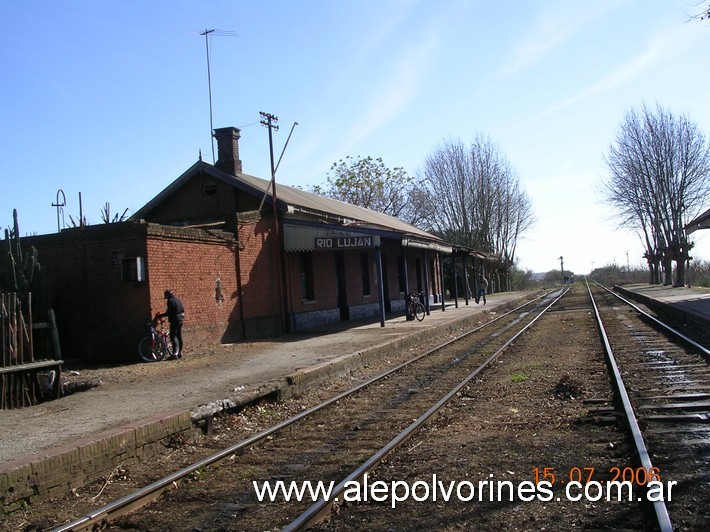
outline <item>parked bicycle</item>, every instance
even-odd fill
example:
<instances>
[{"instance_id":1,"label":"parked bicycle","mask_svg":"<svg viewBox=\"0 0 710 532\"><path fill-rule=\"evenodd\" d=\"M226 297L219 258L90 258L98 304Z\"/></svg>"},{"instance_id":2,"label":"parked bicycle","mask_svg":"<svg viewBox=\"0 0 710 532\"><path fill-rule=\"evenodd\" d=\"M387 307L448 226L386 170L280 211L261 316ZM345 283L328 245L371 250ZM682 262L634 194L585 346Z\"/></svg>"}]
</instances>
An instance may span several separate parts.
<instances>
[{"instance_id":1,"label":"parked bicycle","mask_svg":"<svg viewBox=\"0 0 710 532\"><path fill-rule=\"evenodd\" d=\"M422 301L424 297L423 291L418 294L409 294L407 304L407 315L408 319L412 319L416 318L418 321L422 321L425 316L425 308Z\"/></svg>"},{"instance_id":2,"label":"parked bicycle","mask_svg":"<svg viewBox=\"0 0 710 532\"><path fill-rule=\"evenodd\" d=\"M138 347L139 354L142 360L148 362L155 362L160 361L167 357L172 355L173 350L168 331L165 330L165 318L158 318L158 313L154 318L145 323L149 331L148 335L139 342Z\"/></svg>"}]
</instances>

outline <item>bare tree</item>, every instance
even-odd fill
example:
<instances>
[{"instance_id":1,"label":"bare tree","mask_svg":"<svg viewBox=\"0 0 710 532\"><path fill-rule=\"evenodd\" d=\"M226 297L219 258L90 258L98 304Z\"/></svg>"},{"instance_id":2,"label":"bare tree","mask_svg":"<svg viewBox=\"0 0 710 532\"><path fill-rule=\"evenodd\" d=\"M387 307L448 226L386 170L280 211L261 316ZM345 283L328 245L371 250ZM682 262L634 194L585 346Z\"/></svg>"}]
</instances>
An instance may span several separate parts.
<instances>
[{"instance_id":1,"label":"bare tree","mask_svg":"<svg viewBox=\"0 0 710 532\"><path fill-rule=\"evenodd\" d=\"M110 203L107 201L101 211L101 219L104 224L114 223L118 223L127 220L128 208L125 209L122 214L114 213L112 218L110 210Z\"/></svg>"},{"instance_id":2,"label":"bare tree","mask_svg":"<svg viewBox=\"0 0 710 532\"><path fill-rule=\"evenodd\" d=\"M707 196L710 179L710 147L696 125L686 117L677 116L657 105L655 111L642 106L640 112L628 111L621 125L615 143L611 145L606 160L611 175L603 185L604 200L619 212L619 225L637 230L644 245L652 282L659 282L659 262L664 272L664 284L672 284L672 262L676 263L675 285L682 286L685 282L685 265L693 244L688 239L683 229L688 217L698 213Z\"/></svg>"},{"instance_id":3,"label":"bare tree","mask_svg":"<svg viewBox=\"0 0 710 532\"><path fill-rule=\"evenodd\" d=\"M520 186L518 177L506 159L489 139L478 135L467 148L460 140L449 140L427 157L424 167L424 182L430 196L430 203L438 202L437 216L432 219L432 229L450 242L498 255L498 261L493 267L497 285L509 287L509 276L514 264L517 243L522 234L532 226L534 219L531 202Z\"/></svg>"},{"instance_id":4,"label":"bare tree","mask_svg":"<svg viewBox=\"0 0 710 532\"><path fill-rule=\"evenodd\" d=\"M694 8L700 8L700 10L694 14L688 15L689 20L710 20L710 6L706 0L700 0L695 3Z\"/></svg>"}]
</instances>

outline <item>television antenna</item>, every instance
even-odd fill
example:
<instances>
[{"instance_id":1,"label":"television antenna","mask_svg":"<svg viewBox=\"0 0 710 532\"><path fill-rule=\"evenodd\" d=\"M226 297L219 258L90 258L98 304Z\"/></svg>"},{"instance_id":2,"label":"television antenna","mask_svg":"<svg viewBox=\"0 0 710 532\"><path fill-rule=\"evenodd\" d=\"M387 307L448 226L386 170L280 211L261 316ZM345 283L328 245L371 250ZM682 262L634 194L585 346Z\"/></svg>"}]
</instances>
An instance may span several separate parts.
<instances>
[{"instance_id":1,"label":"television antenna","mask_svg":"<svg viewBox=\"0 0 710 532\"><path fill-rule=\"evenodd\" d=\"M211 145L213 164L215 164L215 154L213 132L213 109L212 100L211 77L211 65L210 42L210 37L214 36L235 37L239 36L234 32L229 30L213 29L206 29L200 32L193 32L205 37L207 68L208 87L209 99L210 129L210 135Z\"/></svg>"}]
</instances>

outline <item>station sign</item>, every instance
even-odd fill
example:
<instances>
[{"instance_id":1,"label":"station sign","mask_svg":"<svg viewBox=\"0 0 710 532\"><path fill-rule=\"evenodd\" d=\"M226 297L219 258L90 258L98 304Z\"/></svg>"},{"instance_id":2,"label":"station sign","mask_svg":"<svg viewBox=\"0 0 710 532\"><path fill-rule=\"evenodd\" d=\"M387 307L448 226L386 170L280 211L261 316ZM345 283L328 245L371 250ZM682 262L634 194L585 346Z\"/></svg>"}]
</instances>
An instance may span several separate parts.
<instances>
[{"instance_id":1,"label":"station sign","mask_svg":"<svg viewBox=\"0 0 710 532\"><path fill-rule=\"evenodd\" d=\"M315 238L315 249L331 249L335 250L359 248L371 248L375 245L373 236L342 236L338 237L319 237Z\"/></svg>"}]
</instances>

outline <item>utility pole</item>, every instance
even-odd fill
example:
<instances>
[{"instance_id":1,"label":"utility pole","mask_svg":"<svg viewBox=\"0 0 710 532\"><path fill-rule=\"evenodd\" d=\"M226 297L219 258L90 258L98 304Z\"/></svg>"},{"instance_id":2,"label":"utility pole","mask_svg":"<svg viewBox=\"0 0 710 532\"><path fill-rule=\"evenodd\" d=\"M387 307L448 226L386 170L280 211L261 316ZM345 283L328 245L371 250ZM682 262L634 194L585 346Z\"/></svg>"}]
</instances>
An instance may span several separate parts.
<instances>
[{"instance_id":1,"label":"utility pole","mask_svg":"<svg viewBox=\"0 0 710 532\"><path fill-rule=\"evenodd\" d=\"M272 200L276 245L276 260L278 267L278 280L280 299L282 332L288 332L287 314L288 314L286 306L287 299L285 289L284 275L285 271L284 259L282 249L282 241L280 227L280 219L277 204L277 196L275 178L274 151L273 150L273 131L278 131L278 117L268 113L260 112L261 119L260 124L268 128L269 138L270 163L271 173Z\"/></svg>"},{"instance_id":2,"label":"utility pole","mask_svg":"<svg viewBox=\"0 0 710 532\"><path fill-rule=\"evenodd\" d=\"M627 249L626 253L627 267L627 275L630 275L629 255L629 251Z\"/></svg>"},{"instance_id":3,"label":"utility pole","mask_svg":"<svg viewBox=\"0 0 710 532\"><path fill-rule=\"evenodd\" d=\"M273 146L272 131L277 131L280 127L275 123L278 122L278 117L268 113L260 112L260 116L262 117L261 124L268 128L269 132L270 165L271 171L271 177L272 193L274 201L274 210L276 207L275 201L276 199L275 172L274 157Z\"/></svg>"},{"instance_id":4,"label":"utility pole","mask_svg":"<svg viewBox=\"0 0 710 532\"><path fill-rule=\"evenodd\" d=\"M559 258L561 267L562 283L563 285L565 281L564 271L563 260L563 256L560 256Z\"/></svg>"}]
</instances>

